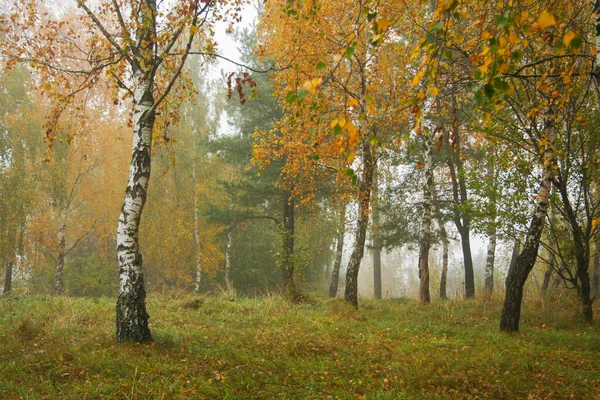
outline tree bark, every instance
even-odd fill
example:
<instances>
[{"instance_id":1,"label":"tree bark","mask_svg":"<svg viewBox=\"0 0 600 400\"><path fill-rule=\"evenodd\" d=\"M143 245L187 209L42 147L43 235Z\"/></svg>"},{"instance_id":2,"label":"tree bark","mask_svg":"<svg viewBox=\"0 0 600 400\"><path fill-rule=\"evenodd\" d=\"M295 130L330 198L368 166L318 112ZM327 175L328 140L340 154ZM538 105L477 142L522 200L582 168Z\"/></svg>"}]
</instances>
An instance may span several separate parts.
<instances>
[{"instance_id":1,"label":"tree bark","mask_svg":"<svg viewBox=\"0 0 600 400\"><path fill-rule=\"evenodd\" d=\"M543 296L547 293L549 286L553 273L553 268L550 264L544 273L544 277L540 291L540 295Z\"/></svg>"},{"instance_id":2,"label":"tree bark","mask_svg":"<svg viewBox=\"0 0 600 400\"><path fill-rule=\"evenodd\" d=\"M420 280L419 295L420 302L426 304L431 302L430 291L429 256L431 244L432 215L433 203L433 192L434 188L432 150L433 146L432 139L428 135L424 135L423 138L425 154L424 172L425 180L423 187L423 211L421 231L420 249L419 258L419 276Z\"/></svg>"},{"instance_id":3,"label":"tree bark","mask_svg":"<svg viewBox=\"0 0 600 400\"><path fill-rule=\"evenodd\" d=\"M492 189L490 195L489 211L490 215L490 221L491 225L489 231L489 236L487 253L484 285L485 291L488 295L492 295L494 288L494 273L495 255L497 240L496 217L496 197L494 157L492 153L489 159L488 176Z\"/></svg>"},{"instance_id":4,"label":"tree bark","mask_svg":"<svg viewBox=\"0 0 600 400\"><path fill-rule=\"evenodd\" d=\"M200 240L198 206L198 192L196 182L197 170L197 162L196 157L197 151L195 138L196 132L193 128L192 137L192 147L194 152L192 173L193 185L193 202L194 206L193 210L194 216L194 231L195 253L195 267L194 290L197 294L200 292L202 276L201 242Z\"/></svg>"},{"instance_id":5,"label":"tree bark","mask_svg":"<svg viewBox=\"0 0 600 400\"><path fill-rule=\"evenodd\" d=\"M461 238L461 244L463 256L465 285L465 298L471 298L475 296L475 290L474 273L471 249L470 244L470 218L464 208L468 200L468 196L465 179L465 175L461 155L461 147L459 122L456 116L457 111L455 106L454 112L455 116L452 126L452 130L454 142L452 158L448 164L451 176L454 206L453 218L456 226Z\"/></svg>"},{"instance_id":6,"label":"tree bark","mask_svg":"<svg viewBox=\"0 0 600 400\"><path fill-rule=\"evenodd\" d=\"M440 280L440 298L447 299L447 275L448 271L449 249L449 245L448 241L447 232L442 221L440 224L440 230L443 249L442 258L442 270Z\"/></svg>"},{"instance_id":7,"label":"tree bark","mask_svg":"<svg viewBox=\"0 0 600 400\"><path fill-rule=\"evenodd\" d=\"M542 173L540 187L535 212L531 219L523 249L508 270L506 281L506 290L500 325L500 330L506 332L518 332L519 326L523 289L528 276L536 261L540 240L548 210L551 187L556 163L553 145L555 138L554 116L551 110L546 120L543 137L547 143L543 148L543 153L541 161Z\"/></svg>"},{"instance_id":8,"label":"tree bark","mask_svg":"<svg viewBox=\"0 0 600 400\"><path fill-rule=\"evenodd\" d=\"M64 283L63 274L65 262L66 242L66 229L67 211L65 208L61 213L59 221L59 229L57 237L58 239L58 253L56 261L55 270L55 274L54 291L55 295L64 295Z\"/></svg>"},{"instance_id":9,"label":"tree bark","mask_svg":"<svg viewBox=\"0 0 600 400\"><path fill-rule=\"evenodd\" d=\"M380 226L380 217L378 207L378 185L377 174L375 171L373 178L372 201L372 256L374 280L374 296L377 300L382 298L382 285L381 262L381 249Z\"/></svg>"},{"instance_id":10,"label":"tree bark","mask_svg":"<svg viewBox=\"0 0 600 400\"><path fill-rule=\"evenodd\" d=\"M599 296L600 292L600 242L598 239L595 244L595 250L593 260L593 264L594 270L593 274L592 285L593 297L596 298Z\"/></svg>"},{"instance_id":11,"label":"tree bark","mask_svg":"<svg viewBox=\"0 0 600 400\"><path fill-rule=\"evenodd\" d=\"M4 283L3 294L8 294L11 292L12 288L13 264L12 260L7 262L5 272L5 278Z\"/></svg>"},{"instance_id":12,"label":"tree bark","mask_svg":"<svg viewBox=\"0 0 600 400\"><path fill-rule=\"evenodd\" d=\"M233 227L228 230L227 234L227 238L225 256L225 264L224 275L225 283L227 290L231 290L233 288L230 275L231 273L231 255L232 239L232 235Z\"/></svg>"},{"instance_id":13,"label":"tree bark","mask_svg":"<svg viewBox=\"0 0 600 400\"><path fill-rule=\"evenodd\" d=\"M287 191L284 191L282 196L283 210L283 222L282 229L283 247L282 262L283 290L286 297L291 300L297 300L297 294L294 281L294 238L295 230L294 207L294 201L291 192Z\"/></svg>"},{"instance_id":14,"label":"tree bark","mask_svg":"<svg viewBox=\"0 0 600 400\"><path fill-rule=\"evenodd\" d=\"M336 244L335 258L331 276L331 281L329 289L329 297L334 299L337 295L339 278L340 269L342 260L344 243L345 232L346 216L346 204L343 204L340 208L340 213Z\"/></svg>"},{"instance_id":15,"label":"tree bark","mask_svg":"<svg viewBox=\"0 0 600 400\"><path fill-rule=\"evenodd\" d=\"M355 237L355 244L354 249L351 255L347 269L345 291L345 300L356 308L358 308L358 275L361 261L363 257L368 223L374 170L375 166L374 163L373 150L368 139L363 139L362 147L363 157L363 173L359 183L358 194L359 205L358 216L358 222Z\"/></svg>"},{"instance_id":16,"label":"tree bark","mask_svg":"<svg viewBox=\"0 0 600 400\"><path fill-rule=\"evenodd\" d=\"M117 247L120 281L116 312L117 341L127 341L146 342L152 340L148 324L149 316L146 309L142 254L139 247L139 229L143 208L146 201L151 169L151 155L152 135L155 117L153 109L154 101L152 90L153 82L142 71L135 71L133 80L139 83L134 93L133 136L132 155L128 182L126 190L125 199L118 222L117 233Z\"/></svg>"},{"instance_id":17,"label":"tree bark","mask_svg":"<svg viewBox=\"0 0 600 400\"><path fill-rule=\"evenodd\" d=\"M591 229L588 229L586 233L579 224L576 214L571 204L568 192L567 183L560 177L554 181L559 192L567 219L570 226L573 237L573 248L577 263L576 272L579 288L579 292L583 313L583 319L588 322L593 321L593 312L590 281L589 274L590 248L590 243ZM592 218L589 218L589 224L592 224Z\"/></svg>"}]
</instances>

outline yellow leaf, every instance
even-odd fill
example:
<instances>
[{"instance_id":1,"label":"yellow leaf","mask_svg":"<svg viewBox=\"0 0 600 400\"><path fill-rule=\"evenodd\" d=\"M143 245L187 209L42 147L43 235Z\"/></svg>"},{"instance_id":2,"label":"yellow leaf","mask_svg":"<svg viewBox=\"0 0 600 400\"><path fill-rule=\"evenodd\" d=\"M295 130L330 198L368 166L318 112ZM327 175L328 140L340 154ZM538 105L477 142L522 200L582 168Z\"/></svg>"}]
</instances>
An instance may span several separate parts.
<instances>
[{"instance_id":1,"label":"yellow leaf","mask_svg":"<svg viewBox=\"0 0 600 400\"><path fill-rule=\"evenodd\" d=\"M352 107L357 105L359 104L357 100L353 98L349 100L347 104L349 106L347 107Z\"/></svg>"},{"instance_id":2,"label":"yellow leaf","mask_svg":"<svg viewBox=\"0 0 600 400\"><path fill-rule=\"evenodd\" d=\"M512 44L516 43L518 40L518 36L516 34L512 33L511 33L509 37L509 42Z\"/></svg>"},{"instance_id":3,"label":"yellow leaf","mask_svg":"<svg viewBox=\"0 0 600 400\"><path fill-rule=\"evenodd\" d=\"M359 129L352 124L352 126L348 128L348 142L350 146L354 146L358 143L359 137L358 133Z\"/></svg>"},{"instance_id":4,"label":"yellow leaf","mask_svg":"<svg viewBox=\"0 0 600 400\"><path fill-rule=\"evenodd\" d=\"M377 30L380 32L382 32L386 30L391 24L391 23L389 20L385 19L378 19L377 24Z\"/></svg>"},{"instance_id":5,"label":"yellow leaf","mask_svg":"<svg viewBox=\"0 0 600 400\"><path fill-rule=\"evenodd\" d=\"M503 63L500 65L499 72L503 74L508 72L509 70L509 65L507 63Z\"/></svg>"},{"instance_id":6,"label":"yellow leaf","mask_svg":"<svg viewBox=\"0 0 600 400\"><path fill-rule=\"evenodd\" d=\"M337 124L338 126L338 119L334 119L330 124L331 128L334 128Z\"/></svg>"},{"instance_id":7,"label":"yellow leaf","mask_svg":"<svg viewBox=\"0 0 600 400\"><path fill-rule=\"evenodd\" d=\"M541 139L539 142L539 146L546 146L548 143L546 139Z\"/></svg>"},{"instance_id":8,"label":"yellow leaf","mask_svg":"<svg viewBox=\"0 0 600 400\"><path fill-rule=\"evenodd\" d=\"M418 85L422 77L422 72L418 72L413 78L411 82L413 86L414 86Z\"/></svg>"},{"instance_id":9,"label":"yellow leaf","mask_svg":"<svg viewBox=\"0 0 600 400\"><path fill-rule=\"evenodd\" d=\"M430 93L434 96L437 96L439 94L439 90L436 86L432 86L430 89Z\"/></svg>"},{"instance_id":10,"label":"yellow leaf","mask_svg":"<svg viewBox=\"0 0 600 400\"><path fill-rule=\"evenodd\" d=\"M426 96L424 92L418 92L416 96L420 101L424 100Z\"/></svg>"},{"instance_id":11,"label":"yellow leaf","mask_svg":"<svg viewBox=\"0 0 600 400\"><path fill-rule=\"evenodd\" d=\"M563 38L563 42L566 47L569 47L571 42L576 36L576 35L574 32L570 31L566 33Z\"/></svg>"},{"instance_id":12,"label":"yellow leaf","mask_svg":"<svg viewBox=\"0 0 600 400\"><path fill-rule=\"evenodd\" d=\"M555 17L553 15L546 11L545 11L540 14L540 15L538 19L538 26L542 29L544 29L553 25L556 23Z\"/></svg>"},{"instance_id":13,"label":"yellow leaf","mask_svg":"<svg viewBox=\"0 0 600 400\"><path fill-rule=\"evenodd\" d=\"M346 121L343 117L339 119L338 123L341 128L342 128L346 125Z\"/></svg>"},{"instance_id":14,"label":"yellow leaf","mask_svg":"<svg viewBox=\"0 0 600 400\"><path fill-rule=\"evenodd\" d=\"M487 30L484 30L481 34L481 40L485 40L490 38L492 37L491 33Z\"/></svg>"},{"instance_id":15,"label":"yellow leaf","mask_svg":"<svg viewBox=\"0 0 600 400\"><path fill-rule=\"evenodd\" d=\"M350 152L346 154L347 161L351 164L354 161L356 154L355 152Z\"/></svg>"}]
</instances>

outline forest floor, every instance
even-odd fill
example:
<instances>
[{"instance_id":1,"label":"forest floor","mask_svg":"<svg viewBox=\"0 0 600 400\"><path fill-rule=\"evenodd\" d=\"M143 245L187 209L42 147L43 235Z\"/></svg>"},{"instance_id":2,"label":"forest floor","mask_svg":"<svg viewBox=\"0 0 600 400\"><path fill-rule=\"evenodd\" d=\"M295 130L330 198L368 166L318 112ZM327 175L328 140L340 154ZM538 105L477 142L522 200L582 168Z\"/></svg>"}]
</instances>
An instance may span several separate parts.
<instances>
[{"instance_id":1,"label":"forest floor","mask_svg":"<svg viewBox=\"0 0 600 400\"><path fill-rule=\"evenodd\" d=\"M500 300L438 301L425 307L412 300L363 300L359 311L350 308L341 300L314 299L301 304L290 304L275 296L260 298L239 298L227 295L199 297L189 294L173 293L147 298L154 342L147 344L117 344L114 338L114 299L25 296L0 297L0 399L330 399L458 399L462 398L523 399L600 399L600 324L586 325L578 321L576 305L564 300L535 300L526 303L522 315L521 333L513 335L502 334L497 330L501 304Z\"/></svg>"}]
</instances>

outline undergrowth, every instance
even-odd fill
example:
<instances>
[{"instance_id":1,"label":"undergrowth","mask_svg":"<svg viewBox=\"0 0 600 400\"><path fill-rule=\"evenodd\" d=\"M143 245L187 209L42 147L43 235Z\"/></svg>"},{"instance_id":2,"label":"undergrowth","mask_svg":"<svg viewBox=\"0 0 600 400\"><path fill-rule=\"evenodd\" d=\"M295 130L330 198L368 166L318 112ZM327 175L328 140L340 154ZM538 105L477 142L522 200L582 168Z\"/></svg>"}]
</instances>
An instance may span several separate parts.
<instances>
[{"instance_id":1,"label":"undergrowth","mask_svg":"<svg viewBox=\"0 0 600 400\"><path fill-rule=\"evenodd\" d=\"M600 337L598 325L584 325L573 315L575 306L564 299L530 301L524 305L520 334L508 335L498 332L498 318L502 304L498 300L438 301L425 307L411 300L362 301L359 312L342 301L315 298L293 305L273 294L257 299L229 295L201 297L183 293L172 293L148 298L148 305L154 342L150 344L117 344L114 338L114 298L10 297L0 299L0 399L262 399L279 398L288 399L355 398L378 399L440 399L485 398L499 399L600 398Z\"/></svg>"}]
</instances>

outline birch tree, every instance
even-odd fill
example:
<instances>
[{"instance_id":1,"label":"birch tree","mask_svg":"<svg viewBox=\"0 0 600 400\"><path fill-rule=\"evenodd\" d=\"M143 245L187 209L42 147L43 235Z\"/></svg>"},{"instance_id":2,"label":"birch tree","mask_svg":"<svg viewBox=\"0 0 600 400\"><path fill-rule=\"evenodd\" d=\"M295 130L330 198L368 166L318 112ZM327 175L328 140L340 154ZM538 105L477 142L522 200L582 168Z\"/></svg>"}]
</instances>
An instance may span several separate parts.
<instances>
[{"instance_id":1,"label":"birch tree","mask_svg":"<svg viewBox=\"0 0 600 400\"><path fill-rule=\"evenodd\" d=\"M189 53L209 56L214 53L215 44L211 37L215 22L219 20L239 21L237 12L240 1L215 1L187 0L171 3L148 0L126 1L122 0L100 1L94 5L83 0L77 0L77 11L67 18L44 18L42 2L32 0L13 4L10 22L1 26L11 26L11 30L6 32L8 45L4 50L11 63L28 62L41 76L42 91L54 101L54 109L49 118L47 137L49 144L54 140L63 111L74 105L75 114L85 120L86 95L102 86L114 92L113 100L115 104L126 103L130 109L133 138L129 176L122 209L117 228L117 250L120 280L116 314L117 340L144 342L152 340L146 308L142 254L139 245L139 227L147 195L151 166L151 152L156 125L172 123L178 117L176 103L190 94L190 83L183 72ZM178 91L178 96L168 95Z\"/></svg>"}]
</instances>

